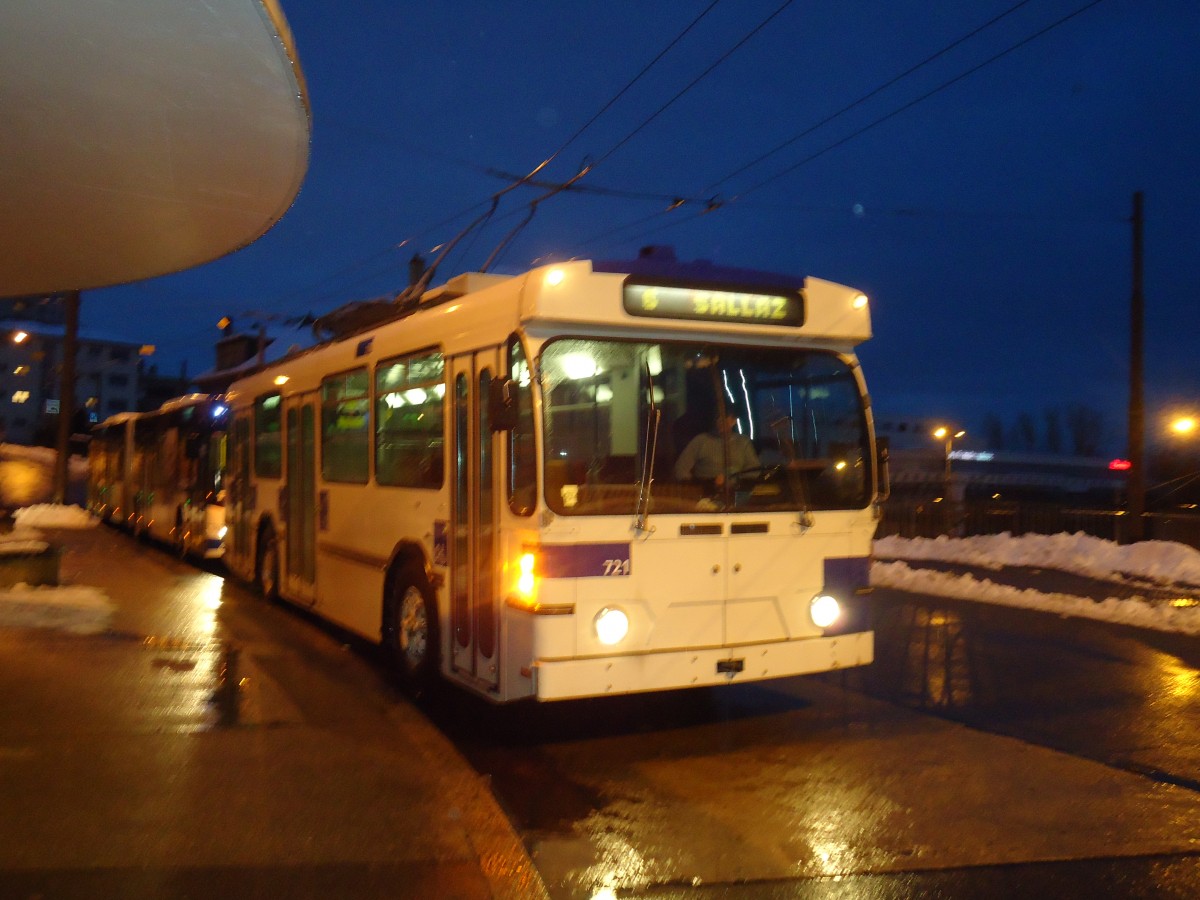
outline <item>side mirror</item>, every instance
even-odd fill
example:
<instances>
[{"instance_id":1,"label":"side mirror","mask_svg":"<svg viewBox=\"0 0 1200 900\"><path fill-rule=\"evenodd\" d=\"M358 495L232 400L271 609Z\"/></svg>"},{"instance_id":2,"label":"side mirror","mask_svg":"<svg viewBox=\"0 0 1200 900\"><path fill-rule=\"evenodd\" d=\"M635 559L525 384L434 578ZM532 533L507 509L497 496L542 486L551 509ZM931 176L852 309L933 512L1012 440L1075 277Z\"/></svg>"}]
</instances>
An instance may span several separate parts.
<instances>
[{"instance_id":1,"label":"side mirror","mask_svg":"<svg viewBox=\"0 0 1200 900\"><path fill-rule=\"evenodd\" d=\"M491 430L495 432L512 431L517 425L519 412L516 386L510 378L493 379L489 384L488 414Z\"/></svg>"},{"instance_id":2,"label":"side mirror","mask_svg":"<svg viewBox=\"0 0 1200 900\"><path fill-rule=\"evenodd\" d=\"M884 502L890 495L890 446L888 437L876 437L877 483L877 502Z\"/></svg>"}]
</instances>

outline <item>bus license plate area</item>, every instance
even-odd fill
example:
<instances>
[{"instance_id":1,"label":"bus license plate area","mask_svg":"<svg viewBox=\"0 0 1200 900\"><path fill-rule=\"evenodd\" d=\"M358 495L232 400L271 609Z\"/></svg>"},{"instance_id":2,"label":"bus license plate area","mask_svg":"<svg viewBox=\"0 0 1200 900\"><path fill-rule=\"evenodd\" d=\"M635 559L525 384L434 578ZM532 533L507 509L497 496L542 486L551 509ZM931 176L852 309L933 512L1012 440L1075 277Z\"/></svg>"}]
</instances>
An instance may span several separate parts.
<instances>
[{"instance_id":1,"label":"bus license plate area","mask_svg":"<svg viewBox=\"0 0 1200 900\"><path fill-rule=\"evenodd\" d=\"M716 661L716 670L717 674L724 674L731 675L741 673L744 669L744 659L740 658L730 658Z\"/></svg>"}]
</instances>

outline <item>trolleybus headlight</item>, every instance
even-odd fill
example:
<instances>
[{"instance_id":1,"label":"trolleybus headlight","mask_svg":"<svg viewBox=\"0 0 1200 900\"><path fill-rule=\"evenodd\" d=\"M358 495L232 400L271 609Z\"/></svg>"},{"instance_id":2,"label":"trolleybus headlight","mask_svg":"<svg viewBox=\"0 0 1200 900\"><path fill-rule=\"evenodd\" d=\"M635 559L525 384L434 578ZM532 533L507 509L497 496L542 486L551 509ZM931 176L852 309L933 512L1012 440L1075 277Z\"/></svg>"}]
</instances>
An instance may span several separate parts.
<instances>
[{"instance_id":1,"label":"trolleybus headlight","mask_svg":"<svg viewBox=\"0 0 1200 900\"><path fill-rule=\"evenodd\" d=\"M821 628L829 628L839 617L841 612L839 603L835 598L829 595L816 595L810 602L810 615L815 625Z\"/></svg>"},{"instance_id":2,"label":"trolleybus headlight","mask_svg":"<svg viewBox=\"0 0 1200 900\"><path fill-rule=\"evenodd\" d=\"M217 533L217 538L222 541L226 536L228 530L227 526L222 525L219 529Z\"/></svg>"},{"instance_id":3,"label":"trolleybus headlight","mask_svg":"<svg viewBox=\"0 0 1200 900\"><path fill-rule=\"evenodd\" d=\"M628 634L629 620L625 612L616 607L604 607L596 616L594 622L597 636L600 642L606 645L612 645L621 641Z\"/></svg>"}]
</instances>

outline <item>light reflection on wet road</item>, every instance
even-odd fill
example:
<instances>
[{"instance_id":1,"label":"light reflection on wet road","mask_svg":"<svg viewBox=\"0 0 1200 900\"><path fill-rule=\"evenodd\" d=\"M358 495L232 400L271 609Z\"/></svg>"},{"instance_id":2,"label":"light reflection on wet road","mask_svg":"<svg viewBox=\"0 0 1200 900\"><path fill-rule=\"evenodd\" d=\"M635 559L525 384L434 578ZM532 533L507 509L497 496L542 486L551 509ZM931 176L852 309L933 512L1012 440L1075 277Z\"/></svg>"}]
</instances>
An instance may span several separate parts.
<instances>
[{"instance_id":1,"label":"light reflection on wet road","mask_svg":"<svg viewBox=\"0 0 1200 900\"><path fill-rule=\"evenodd\" d=\"M1135 771L1158 773L1164 780L1200 788L1200 642L1186 636L1154 633L979 604L915 598L894 592L876 592L877 661L872 668L852 674L852 684L875 695L930 711L981 729L1009 735Z\"/></svg>"},{"instance_id":2,"label":"light reflection on wet road","mask_svg":"<svg viewBox=\"0 0 1200 900\"><path fill-rule=\"evenodd\" d=\"M457 713L428 710L481 772L487 772L554 896L755 897L836 896L1013 896L1033 890L1060 896L1095 896L1095 887L1134 881L1141 889L1165 879L1145 896L1188 896L1200 873L1200 792L1193 790L1200 743L1195 643L1015 611L881 593L875 668L758 686L495 710L456 695Z\"/></svg>"}]
</instances>

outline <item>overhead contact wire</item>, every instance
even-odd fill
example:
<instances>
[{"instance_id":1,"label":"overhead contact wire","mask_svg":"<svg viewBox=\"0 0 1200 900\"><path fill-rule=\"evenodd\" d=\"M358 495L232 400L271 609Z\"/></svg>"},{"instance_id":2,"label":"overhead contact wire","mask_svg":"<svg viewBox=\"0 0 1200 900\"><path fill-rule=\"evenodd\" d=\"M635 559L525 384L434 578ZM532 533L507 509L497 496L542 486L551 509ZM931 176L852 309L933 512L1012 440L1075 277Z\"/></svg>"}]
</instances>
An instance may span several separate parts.
<instances>
[{"instance_id":1,"label":"overhead contact wire","mask_svg":"<svg viewBox=\"0 0 1200 900\"><path fill-rule=\"evenodd\" d=\"M1092 0L1090 2L1057 20L936 87L818 151L730 198L731 203L770 184L891 119L909 110L933 96L968 77L1096 6L1105 0Z\"/></svg>"}]
</instances>

